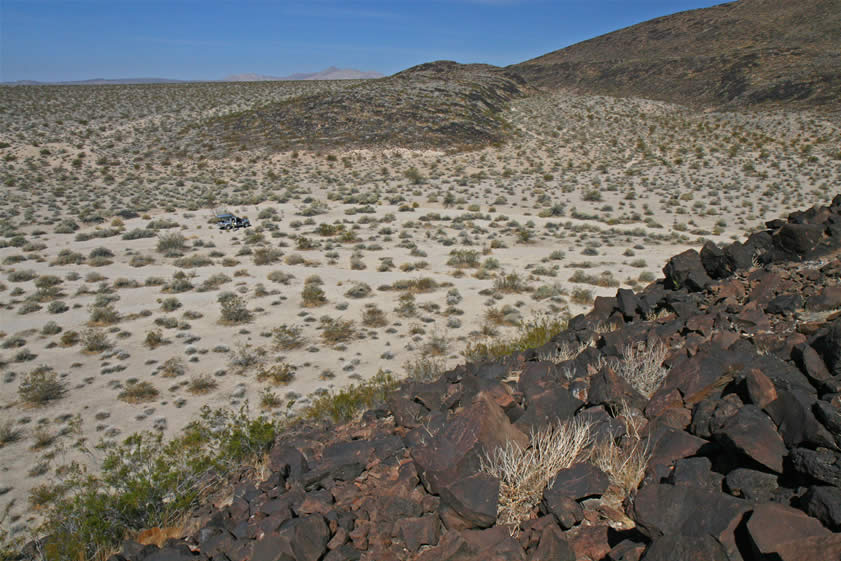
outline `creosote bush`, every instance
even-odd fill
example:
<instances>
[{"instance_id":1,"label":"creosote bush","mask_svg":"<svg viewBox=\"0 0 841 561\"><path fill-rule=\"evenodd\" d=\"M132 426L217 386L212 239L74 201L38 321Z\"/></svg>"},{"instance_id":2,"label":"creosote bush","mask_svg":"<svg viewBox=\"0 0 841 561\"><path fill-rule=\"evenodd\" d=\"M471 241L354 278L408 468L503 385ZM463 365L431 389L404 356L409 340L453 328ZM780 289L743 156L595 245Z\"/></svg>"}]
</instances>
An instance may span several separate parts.
<instances>
[{"instance_id":1,"label":"creosote bush","mask_svg":"<svg viewBox=\"0 0 841 561\"><path fill-rule=\"evenodd\" d=\"M565 329L567 324L566 318L560 317L550 317L545 315L536 317L523 323L514 336L494 338L484 342L469 343L462 354L469 362L481 362L492 361L509 355L513 353L535 348L543 345L556 335Z\"/></svg>"},{"instance_id":2,"label":"creosote bush","mask_svg":"<svg viewBox=\"0 0 841 561\"><path fill-rule=\"evenodd\" d=\"M224 292L219 295L217 299L221 307L221 312L222 316L220 322L230 324L235 324L248 322L252 317L252 313L247 309L244 298L232 292Z\"/></svg>"},{"instance_id":3,"label":"creosote bush","mask_svg":"<svg viewBox=\"0 0 841 561\"><path fill-rule=\"evenodd\" d=\"M277 423L263 416L251 419L246 408L236 413L226 410L214 410L204 407L199 419L189 424L180 435L166 443L161 434L145 432L132 435L123 442L108 449L99 474L91 474L75 463L60 470L61 480L47 492L50 500L42 501L44 522L38 530L43 535L51 535L44 552L45 561L106 558L108 552L118 549L127 535L148 528L173 526L212 492L224 485L226 475L239 465L256 463L269 450L279 427Z\"/></svg>"},{"instance_id":4,"label":"creosote bush","mask_svg":"<svg viewBox=\"0 0 841 561\"><path fill-rule=\"evenodd\" d=\"M57 373L47 366L40 366L24 377L18 389L18 393L22 401L30 404L39 405L44 405L51 401L59 400L66 392L66 386L59 378Z\"/></svg>"},{"instance_id":5,"label":"creosote bush","mask_svg":"<svg viewBox=\"0 0 841 561\"><path fill-rule=\"evenodd\" d=\"M370 379L359 384L353 384L338 391L316 397L303 414L304 418L315 419L330 419L336 423L349 422L365 409L374 407L384 402L389 392L396 388L397 382L390 373L381 370Z\"/></svg>"}]
</instances>

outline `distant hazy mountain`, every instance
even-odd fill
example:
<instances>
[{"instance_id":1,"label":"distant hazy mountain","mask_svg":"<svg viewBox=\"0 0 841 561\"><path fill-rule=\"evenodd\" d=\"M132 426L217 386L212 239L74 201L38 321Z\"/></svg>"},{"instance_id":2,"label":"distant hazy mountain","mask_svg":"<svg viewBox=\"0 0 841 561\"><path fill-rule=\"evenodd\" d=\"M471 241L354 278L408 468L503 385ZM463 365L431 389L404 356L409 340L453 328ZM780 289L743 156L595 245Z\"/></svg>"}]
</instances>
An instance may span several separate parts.
<instances>
[{"instance_id":1,"label":"distant hazy mountain","mask_svg":"<svg viewBox=\"0 0 841 561\"><path fill-rule=\"evenodd\" d=\"M383 77L381 73L370 71L362 71L354 69L341 69L332 66L319 72L311 73L298 73L282 77L265 75L250 73L231 75L223 79L223 81L265 81L298 80L332 80L355 79L370 79Z\"/></svg>"},{"instance_id":2,"label":"distant hazy mountain","mask_svg":"<svg viewBox=\"0 0 841 561\"><path fill-rule=\"evenodd\" d=\"M23 80L11 82L2 82L2 85L111 85L134 84L150 84L173 83L184 83L184 80L179 80L160 78L134 78L114 79L94 78L94 79L71 81L50 82L27 80Z\"/></svg>"}]
</instances>

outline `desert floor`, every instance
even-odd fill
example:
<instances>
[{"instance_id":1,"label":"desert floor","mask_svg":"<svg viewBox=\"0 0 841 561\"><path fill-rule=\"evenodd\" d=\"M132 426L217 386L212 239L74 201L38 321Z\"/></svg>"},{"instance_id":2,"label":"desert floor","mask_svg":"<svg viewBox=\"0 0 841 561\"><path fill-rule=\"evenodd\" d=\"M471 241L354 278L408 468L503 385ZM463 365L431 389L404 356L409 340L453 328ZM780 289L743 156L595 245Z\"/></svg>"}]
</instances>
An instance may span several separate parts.
<instances>
[{"instance_id":1,"label":"desert floor","mask_svg":"<svg viewBox=\"0 0 841 561\"><path fill-rule=\"evenodd\" d=\"M56 482L58 466L76 459L95 469L106 445L139 430L178 432L206 406L240 408L281 416L294 415L315 395L369 378L382 369L397 376L430 375L462 362L469 343L514 334L520 325L541 316L562 317L586 311L596 295L614 295L618 287L640 287L655 279L670 256L708 241L738 239L767 220L829 199L838 192L841 163L838 126L816 114L699 113L663 103L557 93L516 101L506 114L516 136L503 146L458 153L396 149L261 154L233 151L224 158L196 160L166 150L184 124L237 109L257 100L296 94L277 86L238 84L201 97L168 86L105 88L85 98L81 88L3 88L9 103L0 119L0 212L4 224L0 241L0 516L4 529L19 536L37 520L37 501L30 493ZM59 383L53 399L27 400L25 383L54 374ZM224 210L249 217L253 227L232 232L217 229L213 213Z\"/></svg>"}]
</instances>

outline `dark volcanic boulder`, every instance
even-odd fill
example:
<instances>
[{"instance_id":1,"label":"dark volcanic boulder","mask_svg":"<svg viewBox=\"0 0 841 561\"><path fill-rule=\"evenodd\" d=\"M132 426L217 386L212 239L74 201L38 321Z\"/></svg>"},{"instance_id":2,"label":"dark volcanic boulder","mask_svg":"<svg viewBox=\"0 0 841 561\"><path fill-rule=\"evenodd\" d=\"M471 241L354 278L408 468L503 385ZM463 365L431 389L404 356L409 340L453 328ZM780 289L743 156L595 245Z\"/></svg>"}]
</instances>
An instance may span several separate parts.
<instances>
[{"instance_id":1,"label":"dark volcanic boulder","mask_svg":"<svg viewBox=\"0 0 841 561\"><path fill-rule=\"evenodd\" d=\"M598 468L589 463L581 462L560 471L550 480L544 493L544 499L548 496L568 496L576 500L603 494L608 487L610 482L608 476Z\"/></svg>"},{"instance_id":2,"label":"dark volcanic boulder","mask_svg":"<svg viewBox=\"0 0 841 561\"><path fill-rule=\"evenodd\" d=\"M782 226L774 235L774 244L781 249L788 251L801 256L806 254L815 249L822 238L826 228L822 225L794 224L789 223Z\"/></svg>"},{"instance_id":3,"label":"dark volcanic boulder","mask_svg":"<svg viewBox=\"0 0 841 561\"><path fill-rule=\"evenodd\" d=\"M727 445L740 451L760 464L777 473L781 473L783 468L783 458L787 452L783 439L779 435L773 422L764 412L754 405L745 405L734 415L727 419L721 428L714 433L716 439Z\"/></svg>"},{"instance_id":4,"label":"dark volcanic boulder","mask_svg":"<svg viewBox=\"0 0 841 561\"><path fill-rule=\"evenodd\" d=\"M826 328L818 333L810 343L813 348L817 351L833 376L841 375L841 318L835 320Z\"/></svg>"},{"instance_id":5,"label":"dark volcanic boulder","mask_svg":"<svg viewBox=\"0 0 841 561\"><path fill-rule=\"evenodd\" d=\"M656 538L651 544L642 557L642 561L730 561L727 551L723 545L710 535L696 536L672 535L667 535Z\"/></svg>"},{"instance_id":6,"label":"dark volcanic boulder","mask_svg":"<svg viewBox=\"0 0 841 561\"><path fill-rule=\"evenodd\" d=\"M791 451L790 456L794 467L797 472L807 475L817 480L833 485L841 487L841 455L837 452L824 448L817 448L815 451L807 448L796 448Z\"/></svg>"},{"instance_id":7,"label":"dark volcanic boulder","mask_svg":"<svg viewBox=\"0 0 841 561\"><path fill-rule=\"evenodd\" d=\"M811 486L801 500L801 505L807 514L819 520L827 527L836 532L841 530L841 488L830 486Z\"/></svg>"},{"instance_id":8,"label":"dark volcanic boulder","mask_svg":"<svg viewBox=\"0 0 841 561\"><path fill-rule=\"evenodd\" d=\"M738 468L729 472L725 479L727 490L736 497L740 497L752 502L769 502L772 498L775 491L779 488L777 475L744 468Z\"/></svg>"},{"instance_id":9,"label":"dark volcanic boulder","mask_svg":"<svg viewBox=\"0 0 841 561\"><path fill-rule=\"evenodd\" d=\"M841 305L841 286L826 286L816 294L809 298L806 304L806 309L813 312L828 311L838 309Z\"/></svg>"},{"instance_id":10,"label":"dark volcanic boulder","mask_svg":"<svg viewBox=\"0 0 841 561\"><path fill-rule=\"evenodd\" d=\"M705 269L701 260L700 256L696 250L690 249L670 259L663 271L666 281L666 288L677 289L685 287L694 292L700 291L707 287L712 281Z\"/></svg>"},{"instance_id":11,"label":"dark volcanic boulder","mask_svg":"<svg viewBox=\"0 0 841 561\"><path fill-rule=\"evenodd\" d=\"M413 448L411 454L424 485L434 494L438 494L451 483L474 474L478 471L481 455L507 443L511 442L525 449L528 445L528 437L521 431L512 425L503 410L489 397L482 393L477 396L471 405L451 420L441 432L435 435L427 445Z\"/></svg>"},{"instance_id":12,"label":"dark volcanic boulder","mask_svg":"<svg viewBox=\"0 0 841 561\"><path fill-rule=\"evenodd\" d=\"M750 504L723 493L693 487L675 486L664 484L650 484L643 487L633 501L632 516L641 532L653 539L663 536L685 536L694 537L711 536L723 545L728 552L737 552L734 533L744 514L750 510Z\"/></svg>"},{"instance_id":13,"label":"dark volcanic boulder","mask_svg":"<svg viewBox=\"0 0 841 561\"><path fill-rule=\"evenodd\" d=\"M777 503L764 503L756 506L747 523L747 531L757 551L763 555L771 556L775 554L784 561L812 560L817 558L804 556L805 551L797 551L799 546L815 539L828 538L832 534L817 519L809 517L802 511ZM836 540L834 545L826 549L820 559L837 559L841 551L841 540Z\"/></svg>"},{"instance_id":14,"label":"dark volcanic boulder","mask_svg":"<svg viewBox=\"0 0 841 561\"><path fill-rule=\"evenodd\" d=\"M729 261L724 251L711 241L707 241L702 248L700 254L700 258L704 268L710 277L714 279L722 279L727 277L733 270L732 265Z\"/></svg>"},{"instance_id":15,"label":"dark volcanic boulder","mask_svg":"<svg viewBox=\"0 0 841 561\"><path fill-rule=\"evenodd\" d=\"M483 473L478 473L453 482L441 491L441 501L454 510L466 521L479 528L491 527L496 521L499 492L499 481L495 478Z\"/></svg>"}]
</instances>

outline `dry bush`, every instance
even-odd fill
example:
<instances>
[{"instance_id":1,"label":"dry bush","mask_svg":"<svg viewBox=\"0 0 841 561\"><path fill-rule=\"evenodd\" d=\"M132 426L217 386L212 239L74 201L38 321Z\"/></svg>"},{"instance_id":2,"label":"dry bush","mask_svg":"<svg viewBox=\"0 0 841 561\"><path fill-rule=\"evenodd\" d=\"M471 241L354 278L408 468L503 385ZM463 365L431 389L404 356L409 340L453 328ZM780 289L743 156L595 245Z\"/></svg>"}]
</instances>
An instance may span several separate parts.
<instances>
[{"instance_id":1,"label":"dry bush","mask_svg":"<svg viewBox=\"0 0 841 561\"><path fill-rule=\"evenodd\" d=\"M64 396L67 390L65 383L60 380L58 374L50 368L46 366L42 366L35 369L24 378L19 387L18 393L22 401L30 404L39 405L43 405L51 401L57 400Z\"/></svg>"},{"instance_id":2,"label":"dry bush","mask_svg":"<svg viewBox=\"0 0 841 561\"><path fill-rule=\"evenodd\" d=\"M640 425L645 421L632 413L625 403L620 408L617 418L625 425L627 435L618 442L608 437L594 445L589 461L608 475L612 484L622 491L622 498L629 496L638 488L643 479L652 452L649 438L644 438L640 433Z\"/></svg>"},{"instance_id":3,"label":"dry bush","mask_svg":"<svg viewBox=\"0 0 841 561\"><path fill-rule=\"evenodd\" d=\"M192 377L187 385L187 391L195 395L199 395L208 393L214 390L218 385L217 381L209 374L201 374Z\"/></svg>"},{"instance_id":4,"label":"dry bush","mask_svg":"<svg viewBox=\"0 0 841 561\"><path fill-rule=\"evenodd\" d=\"M559 471L587 458L591 437L590 425L577 419L564 422L559 422L530 435L530 446L525 451L511 441L487 454L481 460L481 470L499 479L500 485L497 524L512 525L517 528L521 522L527 519L535 506L541 501L543 493L548 483Z\"/></svg>"},{"instance_id":5,"label":"dry bush","mask_svg":"<svg viewBox=\"0 0 841 561\"><path fill-rule=\"evenodd\" d=\"M150 382L144 381L128 382L125 389L118 394L118 399L130 403L138 403L151 401L157 398L160 392Z\"/></svg>"},{"instance_id":6,"label":"dry bush","mask_svg":"<svg viewBox=\"0 0 841 561\"><path fill-rule=\"evenodd\" d=\"M658 340L649 341L627 346L623 349L623 357L617 368L617 373L624 378L642 394L650 398L665 378L667 371L662 365L669 352L668 348Z\"/></svg>"}]
</instances>

